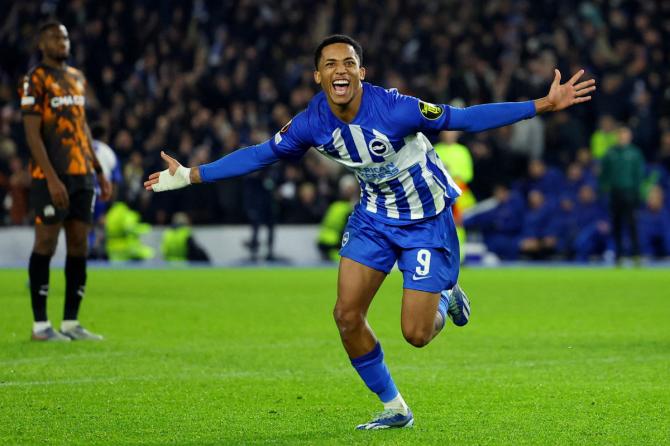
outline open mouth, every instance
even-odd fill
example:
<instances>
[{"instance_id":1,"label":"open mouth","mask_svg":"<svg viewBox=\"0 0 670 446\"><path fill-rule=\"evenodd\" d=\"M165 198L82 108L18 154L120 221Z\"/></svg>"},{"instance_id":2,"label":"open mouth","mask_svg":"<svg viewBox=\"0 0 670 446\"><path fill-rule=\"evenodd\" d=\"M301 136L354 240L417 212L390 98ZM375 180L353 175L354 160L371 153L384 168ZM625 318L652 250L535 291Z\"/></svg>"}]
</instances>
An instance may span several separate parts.
<instances>
[{"instance_id":1,"label":"open mouth","mask_svg":"<svg viewBox=\"0 0 670 446\"><path fill-rule=\"evenodd\" d=\"M333 83L332 83L335 95L340 96L344 96L347 92L347 90L350 84L349 80L343 79L337 79L339 80L334 80Z\"/></svg>"}]
</instances>

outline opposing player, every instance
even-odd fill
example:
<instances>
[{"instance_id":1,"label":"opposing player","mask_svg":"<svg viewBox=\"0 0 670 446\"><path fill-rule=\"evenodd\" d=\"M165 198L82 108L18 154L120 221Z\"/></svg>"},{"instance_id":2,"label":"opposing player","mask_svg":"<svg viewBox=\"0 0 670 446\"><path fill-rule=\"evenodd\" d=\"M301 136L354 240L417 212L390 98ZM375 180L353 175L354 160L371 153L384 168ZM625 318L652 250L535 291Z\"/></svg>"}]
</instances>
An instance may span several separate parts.
<instances>
[{"instance_id":1,"label":"opposing player","mask_svg":"<svg viewBox=\"0 0 670 446\"><path fill-rule=\"evenodd\" d=\"M42 54L42 62L26 75L19 89L25 132L31 155L31 203L35 213L35 240L29 264L29 275L32 307L34 319L32 339L47 341L98 340L103 338L83 328L78 321L78 314L86 283L87 238L93 211L95 172L101 189L101 200L107 200L111 193L111 188L91 147L91 137L85 114L85 79L82 73L66 64L70 51L70 44L67 28L58 22L48 22L41 27L39 33L39 48ZM65 267L66 288L63 319L60 332L55 331L47 317L46 302L49 286L50 261L55 251L61 227L65 229L67 252Z\"/></svg>"},{"instance_id":2,"label":"opposing player","mask_svg":"<svg viewBox=\"0 0 670 446\"><path fill-rule=\"evenodd\" d=\"M440 161L426 135L445 130L480 131L510 124L545 112L559 110L590 99L589 93L595 89L593 80L578 82L584 71L579 72L562 86L558 70L547 96L536 101L479 105L462 109L436 105L362 82L365 76L360 45L348 36L334 35L323 40L316 50L314 79L323 90L312 99L308 107L265 143L236 151L212 163L188 169L162 152L169 169L149 175L144 187L157 192L180 188L195 183L217 180L247 173L282 159L297 159L312 147L353 171L360 183L361 198L350 218L343 236L334 317L351 363L367 386L378 395L385 410L369 422L359 425L358 430L413 426L413 415L397 389L385 363L382 349L366 319L369 304L396 261L404 277L401 319L402 332L407 341L417 347L425 346L440 332L449 316L457 327L468 323L470 310L467 298L457 283L459 268L459 247L450 207L459 194L459 190Z\"/></svg>"}]
</instances>

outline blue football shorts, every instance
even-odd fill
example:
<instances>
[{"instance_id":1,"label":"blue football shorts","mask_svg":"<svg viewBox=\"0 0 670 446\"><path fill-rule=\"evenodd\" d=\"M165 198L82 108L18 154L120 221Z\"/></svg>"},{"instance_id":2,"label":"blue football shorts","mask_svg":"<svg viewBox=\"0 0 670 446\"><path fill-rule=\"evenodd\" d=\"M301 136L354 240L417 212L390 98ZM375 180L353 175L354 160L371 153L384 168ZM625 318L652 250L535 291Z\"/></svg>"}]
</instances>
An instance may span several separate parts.
<instances>
[{"instance_id":1,"label":"blue football shorts","mask_svg":"<svg viewBox=\"0 0 670 446\"><path fill-rule=\"evenodd\" d=\"M452 213L450 207L436 216L403 226L390 225L376 220L358 207L349 218L343 234L340 255L374 269L388 274L396 262L403 274L404 288L436 293L453 287L458 279L460 263L459 244Z\"/></svg>"}]
</instances>

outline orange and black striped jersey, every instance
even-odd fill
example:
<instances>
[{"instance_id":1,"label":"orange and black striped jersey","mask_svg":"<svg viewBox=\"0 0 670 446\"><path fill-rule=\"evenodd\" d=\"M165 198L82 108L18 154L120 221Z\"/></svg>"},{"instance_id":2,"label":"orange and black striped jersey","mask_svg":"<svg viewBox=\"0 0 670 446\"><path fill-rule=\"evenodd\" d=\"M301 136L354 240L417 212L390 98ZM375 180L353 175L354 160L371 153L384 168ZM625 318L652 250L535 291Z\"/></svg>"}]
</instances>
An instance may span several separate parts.
<instances>
[{"instance_id":1,"label":"orange and black striped jersey","mask_svg":"<svg viewBox=\"0 0 670 446\"><path fill-rule=\"evenodd\" d=\"M86 121L85 110L85 95L86 81L82 72L72 67L61 69L40 64L29 72L24 78L19 88L22 114L26 115L33 114L41 116L41 134L49 159L58 175L88 175L93 173L93 164L90 143L85 130ZM42 169L33 161L31 165L32 178L45 178Z\"/></svg>"}]
</instances>

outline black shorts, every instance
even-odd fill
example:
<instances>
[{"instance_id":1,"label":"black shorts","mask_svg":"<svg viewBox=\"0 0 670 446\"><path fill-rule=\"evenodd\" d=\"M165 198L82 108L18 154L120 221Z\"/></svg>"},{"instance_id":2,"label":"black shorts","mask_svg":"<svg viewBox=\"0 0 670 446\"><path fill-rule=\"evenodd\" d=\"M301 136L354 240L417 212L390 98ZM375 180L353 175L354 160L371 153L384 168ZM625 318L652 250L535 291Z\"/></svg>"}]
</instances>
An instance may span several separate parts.
<instances>
[{"instance_id":1,"label":"black shorts","mask_svg":"<svg viewBox=\"0 0 670 446\"><path fill-rule=\"evenodd\" d=\"M53 224L61 223L66 220L72 219L82 221L86 223L92 223L93 209L95 202L94 177L91 175L65 175L59 177L64 184L68 192L69 198L69 207L64 209L56 208L52 201L48 188L46 179L32 179L30 195L30 200L31 208L34 210L36 223Z\"/></svg>"}]
</instances>

